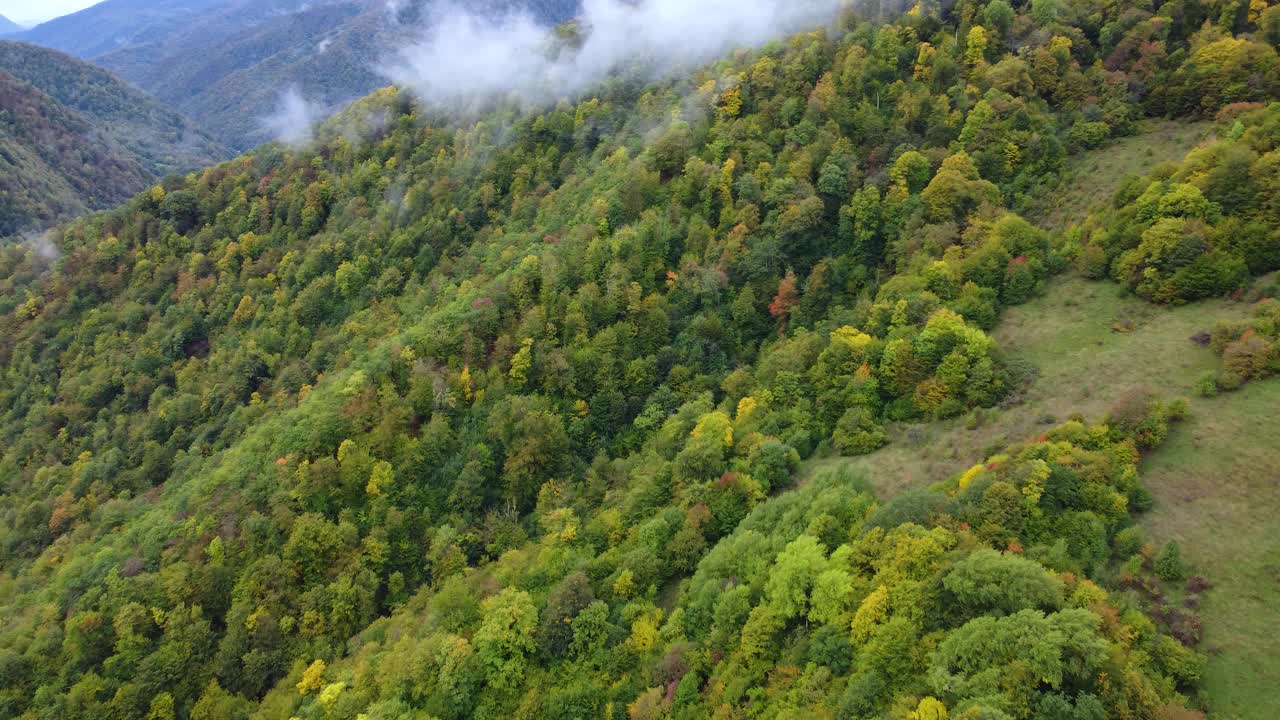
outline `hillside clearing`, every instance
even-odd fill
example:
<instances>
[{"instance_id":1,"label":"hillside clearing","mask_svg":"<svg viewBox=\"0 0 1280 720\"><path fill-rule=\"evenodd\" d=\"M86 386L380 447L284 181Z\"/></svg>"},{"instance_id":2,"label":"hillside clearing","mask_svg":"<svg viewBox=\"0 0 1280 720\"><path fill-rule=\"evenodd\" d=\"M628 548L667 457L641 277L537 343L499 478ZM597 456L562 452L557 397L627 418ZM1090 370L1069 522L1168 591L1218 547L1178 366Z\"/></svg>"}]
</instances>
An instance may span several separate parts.
<instances>
[{"instance_id":1,"label":"hillside clearing","mask_svg":"<svg viewBox=\"0 0 1280 720\"><path fill-rule=\"evenodd\" d=\"M1066 172L1059 176L1054 187L1042 189L1027 207L1027 218L1049 230L1061 229L1083 218L1090 212L1108 202L1128 177L1148 174L1158 164L1180 160L1207 136L1213 126L1212 122L1188 122L1160 119L1143 121L1136 134L1116 140L1100 148L1070 157Z\"/></svg>"},{"instance_id":2,"label":"hillside clearing","mask_svg":"<svg viewBox=\"0 0 1280 720\"><path fill-rule=\"evenodd\" d=\"M1017 404L940 422L890 428L890 445L865 457L812 460L809 471L846 465L870 478L881 497L890 496L906 488L931 484L964 469L993 449L1030 438L1077 413L1091 419L1102 416L1115 398L1129 389L1146 385L1166 396L1190 396L1195 380L1218 362L1211 351L1190 341L1192 335L1211 328L1216 321L1241 318L1248 312L1245 304L1216 300L1175 308L1160 308L1132 296L1121 296L1117 285L1070 276L1053 280L1041 296L1022 306L1009 309L993 335L1014 362L1035 368L1036 376Z\"/></svg>"}]
</instances>

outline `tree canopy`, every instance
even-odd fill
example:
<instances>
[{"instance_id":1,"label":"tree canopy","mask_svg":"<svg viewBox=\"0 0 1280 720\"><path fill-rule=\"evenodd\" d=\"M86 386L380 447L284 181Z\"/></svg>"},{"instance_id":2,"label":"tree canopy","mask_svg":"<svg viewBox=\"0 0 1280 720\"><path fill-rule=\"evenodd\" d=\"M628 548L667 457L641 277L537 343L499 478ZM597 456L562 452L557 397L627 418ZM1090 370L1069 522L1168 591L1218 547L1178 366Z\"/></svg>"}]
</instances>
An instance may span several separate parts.
<instances>
[{"instance_id":1,"label":"tree canopy","mask_svg":"<svg viewBox=\"0 0 1280 720\"><path fill-rule=\"evenodd\" d=\"M868 453L889 441L888 424L950 418L1016 398L1025 376L989 334L1007 308L1033 298L1052 274L1087 264L1164 303L1224 293L1266 268L1236 248L1270 235L1235 232L1255 220L1267 227L1275 109L1228 105L1218 142L1126 189L1102 218L1073 233L1047 233L1018 214L1061 171L1067 153L1131 132L1144 114L1218 115L1216 104L1259 99L1271 79L1241 70L1267 54L1256 48L1263 16L1191 0L1154 7L1074 1L920 3L903 14L849 11L836 25L730 54L714 64L657 81L626 69L582 97L536 108L496 104L475 116L424 106L394 87L372 94L324 126L308 148L267 147L199 173L166 178L116 210L92 215L55 231L57 259L26 244L0 248L0 714L23 718L1152 718L1193 704L1201 657L1180 611L1147 602L1172 565L1134 542L1134 514L1151 505L1139 478L1139 454L1158 445L1185 409L1150 397L1126 398L1097 423L1076 417L1040 437L996 448L958 476L881 501L847 473L806 472L812 457ZM1274 302L1262 304L1251 327L1218 332L1225 367L1249 379L1276 371Z\"/></svg>"}]
</instances>

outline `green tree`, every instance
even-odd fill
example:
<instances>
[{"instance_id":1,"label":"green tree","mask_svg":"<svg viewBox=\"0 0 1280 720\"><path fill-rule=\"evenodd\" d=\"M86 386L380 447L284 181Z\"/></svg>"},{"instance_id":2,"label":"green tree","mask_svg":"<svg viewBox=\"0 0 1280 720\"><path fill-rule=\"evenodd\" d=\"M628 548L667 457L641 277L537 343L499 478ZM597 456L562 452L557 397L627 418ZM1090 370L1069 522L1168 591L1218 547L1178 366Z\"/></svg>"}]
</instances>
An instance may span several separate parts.
<instances>
[{"instance_id":1,"label":"green tree","mask_svg":"<svg viewBox=\"0 0 1280 720\"><path fill-rule=\"evenodd\" d=\"M1174 540L1164 545L1155 558L1154 567L1156 573L1161 579L1172 582L1180 581L1186 577L1187 571L1181 556L1180 546Z\"/></svg>"},{"instance_id":2,"label":"green tree","mask_svg":"<svg viewBox=\"0 0 1280 720\"><path fill-rule=\"evenodd\" d=\"M770 572L766 590L766 596L771 607L785 620L808 613L810 592L818 578L827 567L826 550L814 536L801 535L780 552Z\"/></svg>"},{"instance_id":3,"label":"green tree","mask_svg":"<svg viewBox=\"0 0 1280 720\"><path fill-rule=\"evenodd\" d=\"M1062 581L1035 562L1015 555L985 549L975 552L957 563L943 579L943 585L953 598L959 612L971 617L985 614L1008 615L1024 609L1057 610L1062 606L1064 586Z\"/></svg>"},{"instance_id":4,"label":"green tree","mask_svg":"<svg viewBox=\"0 0 1280 720\"><path fill-rule=\"evenodd\" d=\"M513 688L521 684L525 671L528 657L536 648L535 636L538 614L537 609L528 593L508 587L482 603L483 617L474 639L477 656L486 669L486 678L491 685L498 688Z\"/></svg>"},{"instance_id":5,"label":"green tree","mask_svg":"<svg viewBox=\"0 0 1280 720\"><path fill-rule=\"evenodd\" d=\"M1091 682L1096 672L1106 662L1110 648L1106 640L1097 633L1099 618L1087 610L1070 609L1048 615L1036 610L1023 610L1002 618L985 616L974 619L946 637L932 656L929 677L934 690L951 704L998 696L1010 691L1035 692L1038 687L1057 689Z\"/></svg>"}]
</instances>

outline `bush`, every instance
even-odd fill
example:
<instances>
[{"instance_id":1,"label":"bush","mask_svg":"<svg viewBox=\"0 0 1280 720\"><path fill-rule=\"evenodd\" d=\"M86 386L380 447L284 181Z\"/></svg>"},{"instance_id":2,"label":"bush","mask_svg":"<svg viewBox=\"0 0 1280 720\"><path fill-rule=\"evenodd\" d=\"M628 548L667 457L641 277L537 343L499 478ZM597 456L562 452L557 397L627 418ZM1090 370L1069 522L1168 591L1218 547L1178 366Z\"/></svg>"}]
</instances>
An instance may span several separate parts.
<instances>
[{"instance_id":1,"label":"bush","mask_svg":"<svg viewBox=\"0 0 1280 720\"><path fill-rule=\"evenodd\" d=\"M1266 374L1273 349L1271 343L1249 330L1238 341L1228 344L1223 351L1223 362L1224 370L1234 374L1246 381Z\"/></svg>"},{"instance_id":2,"label":"bush","mask_svg":"<svg viewBox=\"0 0 1280 720\"><path fill-rule=\"evenodd\" d=\"M1019 305L1030 299L1035 292L1038 284L1035 272L1026 256L1019 256L1010 261L1007 268L1002 293L1002 298L1006 305Z\"/></svg>"},{"instance_id":3,"label":"bush","mask_svg":"<svg viewBox=\"0 0 1280 720\"><path fill-rule=\"evenodd\" d=\"M1108 423L1115 429L1125 433L1131 433L1141 426L1148 418L1158 403L1154 391L1146 387L1136 387L1125 392L1110 406L1108 413Z\"/></svg>"},{"instance_id":4,"label":"bush","mask_svg":"<svg viewBox=\"0 0 1280 720\"><path fill-rule=\"evenodd\" d=\"M1221 251L1213 251L1198 258L1190 265L1181 269L1167 282L1163 292L1170 300L1194 300L1221 296L1244 286L1249 276L1248 267L1242 258L1234 254ZM1164 300L1162 296L1156 300Z\"/></svg>"},{"instance_id":5,"label":"bush","mask_svg":"<svg viewBox=\"0 0 1280 720\"><path fill-rule=\"evenodd\" d=\"M1135 525L1123 529L1116 533L1113 543L1116 555L1121 557L1134 555L1138 553L1145 543L1145 534L1141 527Z\"/></svg>"},{"instance_id":6,"label":"bush","mask_svg":"<svg viewBox=\"0 0 1280 720\"><path fill-rule=\"evenodd\" d=\"M1244 383L1244 379L1236 373L1224 368L1216 373L1216 384L1219 390L1224 391L1233 391L1239 389Z\"/></svg>"},{"instance_id":7,"label":"bush","mask_svg":"<svg viewBox=\"0 0 1280 720\"><path fill-rule=\"evenodd\" d=\"M1109 265L1105 251L1101 246L1091 244L1084 247L1077 261L1077 268L1082 275L1090 279L1103 279L1108 275Z\"/></svg>"},{"instance_id":8,"label":"bush","mask_svg":"<svg viewBox=\"0 0 1280 720\"><path fill-rule=\"evenodd\" d=\"M875 512L867 521L867 527L879 527L887 530L908 523L912 523L923 526L928 526L934 517L943 512L947 504L947 496L935 491L926 489L914 489L906 491L895 497Z\"/></svg>"}]
</instances>

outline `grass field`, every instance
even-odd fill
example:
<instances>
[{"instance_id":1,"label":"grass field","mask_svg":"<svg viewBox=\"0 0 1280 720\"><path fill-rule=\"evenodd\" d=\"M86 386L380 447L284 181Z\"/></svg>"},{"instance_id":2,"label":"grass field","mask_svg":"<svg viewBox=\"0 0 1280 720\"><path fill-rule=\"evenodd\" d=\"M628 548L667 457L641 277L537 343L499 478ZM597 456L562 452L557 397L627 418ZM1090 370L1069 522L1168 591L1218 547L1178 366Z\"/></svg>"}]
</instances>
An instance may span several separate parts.
<instances>
[{"instance_id":1,"label":"grass field","mask_svg":"<svg viewBox=\"0 0 1280 720\"><path fill-rule=\"evenodd\" d=\"M994 335L1013 361L1035 368L1036 376L1015 405L942 422L888 428L892 444L863 458L819 458L806 463L805 474L827 469L848 469L869 479L881 498L946 479L1003 446L1032 438L1076 412L1096 421L1123 392L1145 385L1165 397L1189 397L1191 414L1143 464L1144 480L1155 496L1156 507L1141 520L1155 543L1177 540L1193 571L1214 584L1203 596L1204 649L1210 658L1201 689L1213 720L1272 720L1280 715L1274 689L1280 688L1280 433L1274 418L1280 403L1280 379L1246 385L1242 390L1212 398L1196 397L1192 391L1196 379L1219 364L1214 354L1189 339L1221 320L1240 319L1249 313L1245 304L1210 300L1179 308L1163 308L1121 293L1117 285L1068 276L1053 280L1039 298L1008 311ZM1088 210L1108 201L1126 176L1144 173L1161 162L1179 159L1207 135L1211 125L1148 120L1140 134L1075 158L1060 188L1046 190L1026 214L1047 229L1058 229L1083 219Z\"/></svg>"},{"instance_id":2,"label":"grass field","mask_svg":"<svg viewBox=\"0 0 1280 720\"><path fill-rule=\"evenodd\" d=\"M1202 688L1212 718L1246 720L1280 718L1275 689L1280 687L1280 438L1274 418L1280 403L1280 379L1210 399L1193 398L1191 418L1174 430L1166 444L1144 461L1144 478L1158 504L1143 520L1155 542L1177 540L1195 571L1207 576L1215 586L1203 596L1204 646L1210 657ZM1001 329L1000 338L1037 364L1043 373L1030 401L1057 407L1061 402L1037 400L1041 393L1078 388L1079 411L1092 415L1106 407L1106 397L1142 381L1165 393L1185 394L1187 384L1213 362L1206 351L1179 341L1193 325L1210 326L1215 319L1239 314L1242 309L1217 303L1168 311L1139 307L1132 299L1112 304L1095 295L1072 299L1071 292L1085 285L1069 280L1053 288L1048 297L1012 313ZM1110 199L1126 176L1148 172L1157 164L1178 159L1207 136L1212 124L1148 121L1139 134L1077 158L1059 188L1043 196L1027 213L1047 229L1063 228ZM1133 313L1143 319L1134 335L1103 338L1106 315ZM1081 348L1076 359L1098 370L1080 378L1061 354L1063 346ZM1026 419L1010 418L1003 431L1027 428ZM1058 318L1051 313L1059 302L1075 311ZM1125 362L1124 355L1132 350L1143 362ZM1080 309L1098 311L1102 316L1090 319ZM1090 344L1098 350L1096 357L1087 357Z\"/></svg>"},{"instance_id":3,"label":"grass field","mask_svg":"<svg viewBox=\"0 0 1280 720\"><path fill-rule=\"evenodd\" d=\"M1092 210L1107 203L1128 176L1145 174L1160 163L1180 160L1207 135L1214 125L1210 122L1189 123L1170 120L1147 120L1142 123L1137 134L1119 139L1099 149L1075 156L1069 162L1067 171L1061 174L1055 187L1045 188L1023 213L1027 218L1051 231L1082 220Z\"/></svg>"},{"instance_id":4,"label":"grass field","mask_svg":"<svg viewBox=\"0 0 1280 720\"><path fill-rule=\"evenodd\" d=\"M1216 362L1211 353L1188 342L1189 335L1210 327L1218 317L1239 317L1245 310L1225 303L1202 303L1187 309L1163 310L1131 297L1122 297L1114 285L1071 278L1055 280L1042 298L1008 312L996 335L1001 345L1034 365L1042 373L1021 406L975 418L889 429L893 444L866 458L813 460L806 471L849 465L871 477L882 494L936 481L965 468L990 448L1026 438L1076 412L1092 417L1102 413L1117 394L1143 382L1167 393L1188 394L1195 379ZM1071 159L1058 187L1042 189L1025 214L1045 228L1056 229L1081 220L1094 208L1109 201L1126 177L1146 173L1159 163L1179 160L1209 134L1212 124L1147 119L1137 133ZM1116 322L1134 322L1134 333L1114 334L1111 326ZM1146 363L1132 363L1132 357L1147 357Z\"/></svg>"},{"instance_id":5,"label":"grass field","mask_svg":"<svg viewBox=\"0 0 1280 720\"><path fill-rule=\"evenodd\" d=\"M1280 379L1247 385L1240 391L1193 403L1192 416L1172 433L1170 439L1144 462L1144 480L1157 498L1157 507L1143 519L1154 541L1177 540L1194 571L1207 577L1215 586L1204 595L1201 612L1205 633L1204 647L1211 657L1202 686L1214 717L1267 720L1280 716L1280 704L1275 693L1280 686L1280 440L1275 419L1280 403Z\"/></svg>"}]
</instances>

